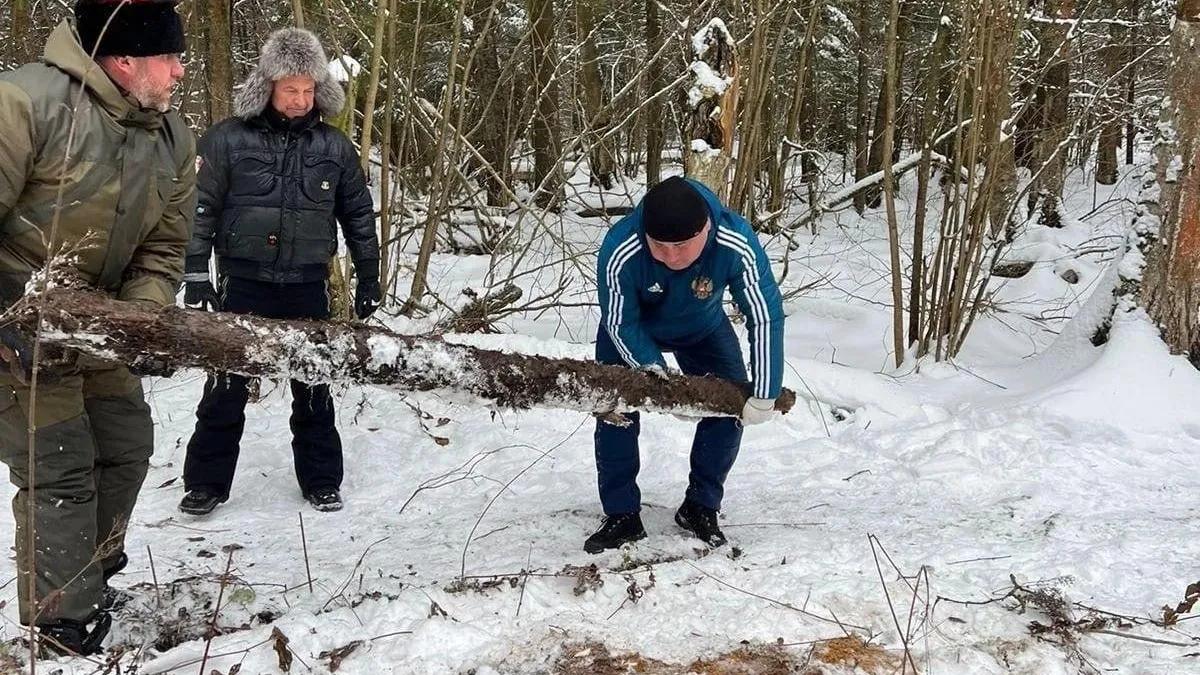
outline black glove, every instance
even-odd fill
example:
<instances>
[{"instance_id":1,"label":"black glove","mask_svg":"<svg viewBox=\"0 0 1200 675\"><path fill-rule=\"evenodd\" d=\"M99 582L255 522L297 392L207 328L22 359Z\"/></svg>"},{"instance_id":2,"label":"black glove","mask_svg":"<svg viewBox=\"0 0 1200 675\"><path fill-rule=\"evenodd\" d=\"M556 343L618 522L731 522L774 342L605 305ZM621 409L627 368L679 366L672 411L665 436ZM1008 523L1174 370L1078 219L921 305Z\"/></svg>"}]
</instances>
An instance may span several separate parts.
<instances>
[{"instance_id":1,"label":"black glove","mask_svg":"<svg viewBox=\"0 0 1200 675\"><path fill-rule=\"evenodd\" d=\"M15 377L22 382L27 382L32 373L33 363L33 343L25 334L12 324L0 326L0 344L4 349L0 351L0 359L7 362L10 370Z\"/></svg>"},{"instance_id":2,"label":"black glove","mask_svg":"<svg viewBox=\"0 0 1200 675\"><path fill-rule=\"evenodd\" d=\"M381 304L382 292L378 277L367 277L358 279L354 305L357 318L364 321L375 312Z\"/></svg>"},{"instance_id":3,"label":"black glove","mask_svg":"<svg viewBox=\"0 0 1200 675\"><path fill-rule=\"evenodd\" d=\"M208 279L201 281L185 281L184 305L189 308L210 311L220 311L219 297L215 288Z\"/></svg>"}]
</instances>

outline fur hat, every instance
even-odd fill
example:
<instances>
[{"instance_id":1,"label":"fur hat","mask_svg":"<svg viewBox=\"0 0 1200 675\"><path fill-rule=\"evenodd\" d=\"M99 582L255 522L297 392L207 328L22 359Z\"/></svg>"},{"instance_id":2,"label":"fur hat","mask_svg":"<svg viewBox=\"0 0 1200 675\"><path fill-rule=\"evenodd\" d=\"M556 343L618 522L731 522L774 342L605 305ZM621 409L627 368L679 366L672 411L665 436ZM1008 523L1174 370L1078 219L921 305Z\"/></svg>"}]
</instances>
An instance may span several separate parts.
<instances>
[{"instance_id":1,"label":"fur hat","mask_svg":"<svg viewBox=\"0 0 1200 675\"><path fill-rule=\"evenodd\" d=\"M129 0L123 3L119 0L78 0L74 9L77 30L81 45L88 54L96 56L128 56L139 57L183 53L187 48L182 21L175 9L175 0Z\"/></svg>"},{"instance_id":2,"label":"fur hat","mask_svg":"<svg viewBox=\"0 0 1200 675\"><path fill-rule=\"evenodd\" d=\"M325 53L319 40L312 32L298 28L285 28L273 32L268 38L261 51L258 65L238 90L234 103L234 114L247 119L261 114L269 104L275 82L286 77L296 75L308 75L315 80L315 106L323 117L328 118L340 112L345 102L345 93L330 73Z\"/></svg>"},{"instance_id":3,"label":"fur hat","mask_svg":"<svg viewBox=\"0 0 1200 675\"><path fill-rule=\"evenodd\" d=\"M704 228L709 216L708 209L702 196L683 178L676 176L661 181L647 192L642 202L642 217L643 229L647 237L662 242L681 242L693 238Z\"/></svg>"}]
</instances>

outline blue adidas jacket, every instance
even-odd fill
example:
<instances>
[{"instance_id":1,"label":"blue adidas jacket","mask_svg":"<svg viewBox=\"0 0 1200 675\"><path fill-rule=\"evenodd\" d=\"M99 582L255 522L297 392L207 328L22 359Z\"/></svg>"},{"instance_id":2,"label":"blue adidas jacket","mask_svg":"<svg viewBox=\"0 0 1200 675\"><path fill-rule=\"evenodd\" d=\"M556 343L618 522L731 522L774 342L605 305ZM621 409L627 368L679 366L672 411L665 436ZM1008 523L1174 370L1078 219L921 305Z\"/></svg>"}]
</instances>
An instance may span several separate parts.
<instances>
[{"instance_id":1,"label":"blue adidas jacket","mask_svg":"<svg viewBox=\"0 0 1200 675\"><path fill-rule=\"evenodd\" d=\"M653 258L647 248L642 223L641 204L609 230L600 249L597 272L601 321L625 361L633 368L665 363L658 342L686 344L709 334L723 319L723 297L727 287L747 321L750 344L750 374L755 398L776 398L782 383L784 321L782 299L767 258L756 235L743 217L725 207L716 195L701 184L689 179L689 183L705 198L713 226L701 257L685 270L673 271Z\"/></svg>"}]
</instances>

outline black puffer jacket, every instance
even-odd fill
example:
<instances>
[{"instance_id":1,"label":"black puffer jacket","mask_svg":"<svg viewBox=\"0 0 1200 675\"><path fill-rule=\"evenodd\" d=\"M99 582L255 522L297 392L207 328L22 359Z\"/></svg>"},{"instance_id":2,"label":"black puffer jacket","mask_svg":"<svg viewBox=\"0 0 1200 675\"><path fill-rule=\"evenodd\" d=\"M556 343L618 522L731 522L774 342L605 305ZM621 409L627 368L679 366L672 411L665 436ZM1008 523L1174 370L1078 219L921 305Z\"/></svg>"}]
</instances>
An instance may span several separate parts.
<instances>
[{"instance_id":1,"label":"black puffer jacket","mask_svg":"<svg viewBox=\"0 0 1200 675\"><path fill-rule=\"evenodd\" d=\"M296 283L327 279L328 263L337 250L336 221L340 224L359 278L379 277L379 251L373 204L355 149L349 139L337 129L320 121L317 111L301 119L288 120L269 107L260 114L249 118L232 117L211 128L199 142L198 204L193 233L187 252L185 279L207 278L210 253L215 247L220 274L276 283Z\"/></svg>"}]
</instances>

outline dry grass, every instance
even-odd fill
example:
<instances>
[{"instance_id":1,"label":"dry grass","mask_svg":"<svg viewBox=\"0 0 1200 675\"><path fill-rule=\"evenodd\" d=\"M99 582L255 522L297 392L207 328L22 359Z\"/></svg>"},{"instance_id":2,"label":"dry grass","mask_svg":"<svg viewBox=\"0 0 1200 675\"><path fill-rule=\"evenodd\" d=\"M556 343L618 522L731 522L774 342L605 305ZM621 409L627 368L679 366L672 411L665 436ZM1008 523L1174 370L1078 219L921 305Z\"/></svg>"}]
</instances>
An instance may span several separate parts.
<instances>
[{"instance_id":1,"label":"dry grass","mask_svg":"<svg viewBox=\"0 0 1200 675\"><path fill-rule=\"evenodd\" d=\"M604 644L591 641L566 645L563 655L554 667L553 675L833 675L844 672L859 675L890 675L901 671L902 655L868 643L855 636L823 642L813 649L809 658L803 659L776 645L746 645L711 658L697 660L687 664L670 663L645 657L638 653L613 654Z\"/></svg>"},{"instance_id":2,"label":"dry grass","mask_svg":"<svg viewBox=\"0 0 1200 675\"><path fill-rule=\"evenodd\" d=\"M821 642L814 650L812 658L816 663L807 672L813 675L823 674L827 672L821 669L822 664L848 670L857 673L866 673L870 675L882 675L900 672L904 654L886 650L881 646L865 642L857 635Z\"/></svg>"}]
</instances>

